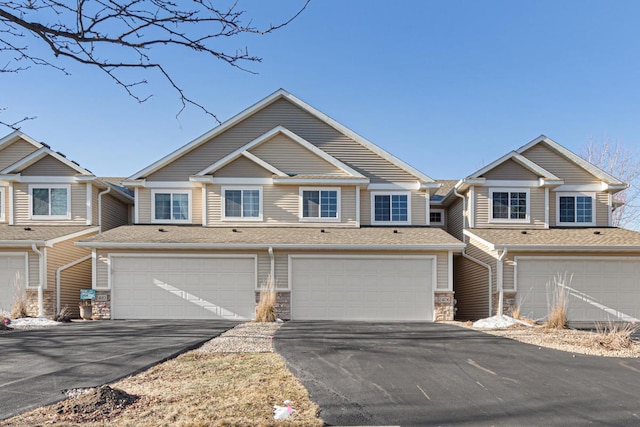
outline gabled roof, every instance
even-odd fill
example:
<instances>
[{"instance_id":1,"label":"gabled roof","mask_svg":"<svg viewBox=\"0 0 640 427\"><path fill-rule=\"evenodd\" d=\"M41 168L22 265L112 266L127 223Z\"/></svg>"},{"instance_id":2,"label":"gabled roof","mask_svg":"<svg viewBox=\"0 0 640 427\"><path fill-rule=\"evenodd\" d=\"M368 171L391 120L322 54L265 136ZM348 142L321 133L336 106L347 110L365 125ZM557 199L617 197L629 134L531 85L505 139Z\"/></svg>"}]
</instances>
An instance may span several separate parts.
<instances>
[{"instance_id":1,"label":"gabled roof","mask_svg":"<svg viewBox=\"0 0 640 427\"><path fill-rule=\"evenodd\" d=\"M31 144L35 147L39 149L45 145L35 140L29 136L22 132L17 130L1 138L0 139L0 150L4 149L7 146L12 144L18 140L21 139Z\"/></svg>"},{"instance_id":2,"label":"gabled roof","mask_svg":"<svg viewBox=\"0 0 640 427\"><path fill-rule=\"evenodd\" d=\"M435 182L430 177L419 171L336 121L283 89L280 89L221 124L145 168L135 173L127 179L134 180L148 176L190 151L234 126L243 120L282 98L287 100L338 131L400 168L419 179L426 182Z\"/></svg>"},{"instance_id":3,"label":"gabled roof","mask_svg":"<svg viewBox=\"0 0 640 427\"><path fill-rule=\"evenodd\" d=\"M523 156L515 151L508 153L500 158L470 175L469 178L478 178L495 168L509 160L513 160L514 161L526 169L547 180L556 181L562 181L562 180L542 167Z\"/></svg>"},{"instance_id":4,"label":"gabled roof","mask_svg":"<svg viewBox=\"0 0 640 427\"><path fill-rule=\"evenodd\" d=\"M515 151L520 154L526 151L537 144L544 143L552 149L571 161L584 169L599 179L611 185L617 185L626 186L626 184L606 172L577 155L551 139L541 134L540 136L519 148Z\"/></svg>"},{"instance_id":5,"label":"gabled roof","mask_svg":"<svg viewBox=\"0 0 640 427\"><path fill-rule=\"evenodd\" d=\"M198 176L213 173L223 167L235 160L239 157L243 156L263 167L276 175L285 177L289 176L248 151L268 141L279 134L285 135L289 138L328 163L352 176L363 178L365 177L348 166L315 146L289 130L282 126L278 126L253 140L206 168L196 174Z\"/></svg>"}]
</instances>

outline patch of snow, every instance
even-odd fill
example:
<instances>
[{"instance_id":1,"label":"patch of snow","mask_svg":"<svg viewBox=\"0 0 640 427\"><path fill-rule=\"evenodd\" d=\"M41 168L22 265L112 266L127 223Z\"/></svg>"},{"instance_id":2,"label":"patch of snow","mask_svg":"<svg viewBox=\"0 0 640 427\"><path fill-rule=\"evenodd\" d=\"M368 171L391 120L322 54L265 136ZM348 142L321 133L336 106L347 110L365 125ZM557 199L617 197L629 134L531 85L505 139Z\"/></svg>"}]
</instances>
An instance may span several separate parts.
<instances>
[{"instance_id":1,"label":"patch of snow","mask_svg":"<svg viewBox=\"0 0 640 427\"><path fill-rule=\"evenodd\" d=\"M10 326L18 328L25 327L47 327L56 326L60 325L60 323L50 319L46 318L20 318L18 319L12 319Z\"/></svg>"},{"instance_id":2,"label":"patch of snow","mask_svg":"<svg viewBox=\"0 0 640 427\"><path fill-rule=\"evenodd\" d=\"M531 327L531 325L526 322L519 320L513 318L509 316L503 315L501 316L498 315L479 320L473 323L473 327L480 329L499 329L506 328L512 326L516 324L520 324Z\"/></svg>"}]
</instances>

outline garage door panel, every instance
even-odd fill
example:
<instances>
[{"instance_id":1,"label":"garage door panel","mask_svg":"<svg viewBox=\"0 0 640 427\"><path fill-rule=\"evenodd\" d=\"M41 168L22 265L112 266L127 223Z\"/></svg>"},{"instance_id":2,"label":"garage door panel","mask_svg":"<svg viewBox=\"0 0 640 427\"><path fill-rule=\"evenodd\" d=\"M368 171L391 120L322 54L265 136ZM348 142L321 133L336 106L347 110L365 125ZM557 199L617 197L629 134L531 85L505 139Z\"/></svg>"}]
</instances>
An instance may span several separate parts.
<instances>
[{"instance_id":1,"label":"garage door panel","mask_svg":"<svg viewBox=\"0 0 640 427\"><path fill-rule=\"evenodd\" d=\"M292 281L291 305L293 319L312 320L433 320L433 259L428 257L407 259L401 259L397 257L373 256L352 258L346 257L337 258L325 257L292 257L290 266Z\"/></svg>"},{"instance_id":2,"label":"garage door panel","mask_svg":"<svg viewBox=\"0 0 640 427\"><path fill-rule=\"evenodd\" d=\"M569 293L568 318L572 321L590 321L627 320L640 317L640 277L637 273L640 268L640 258L624 258L626 259L597 257L580 259L556 257L554 260L529 258L518 260L517 267L518 295L524 315L537 319L542 319L547 315L550 305L550 294L549 285L553 286L556 277L566 278Z\"/></svg>"},{"instance_id":3,"label":"garage door panel","mask_svg":"<svg viewBox=\"0 0 640 427\"><path fill-rule=\"evenodd\" d=\"M114 318L181 319L227 318L240 320L253 318L255 303L255 256L225 257L133 257L123 256L112 258L112 279L113 295L112 310ZM138 269L133 272L133 265L137 265Z\"/></svg>"},{"instance_id":4,"label":"garage door panel","mask_svg":"<svg viewBox=\"0 0 640 427\"><path fill-rule=\"evenodd\" d=\"M25 289L27 277L26 272L26 259L24 254L18 255L4 255L0 254L0 311L5 311L10 312L16 297L18 293Z\"/></svg>"}]
</instances>

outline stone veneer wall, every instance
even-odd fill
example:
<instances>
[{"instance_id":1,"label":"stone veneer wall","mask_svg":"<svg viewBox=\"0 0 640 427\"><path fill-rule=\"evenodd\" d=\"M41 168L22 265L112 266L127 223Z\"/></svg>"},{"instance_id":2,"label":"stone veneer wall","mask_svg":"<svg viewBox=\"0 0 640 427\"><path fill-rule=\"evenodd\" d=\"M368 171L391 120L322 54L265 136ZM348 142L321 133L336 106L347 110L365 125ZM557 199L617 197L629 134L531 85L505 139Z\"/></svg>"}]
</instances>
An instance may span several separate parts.
<instances>
[{"instance_id":1,"label":"stone veneer wall","mask_svg":"<svg viewBox=\"0 0 640 427\"><path fill-rule=\"evenodd\" d=\"M107 320L111 318L111 291L96 291L96 297L91 304L93 305L92 312L92 318L95 320Z\"/></svg>"},{"instance_id":2,"label":"stone veneer wall","mask_svg":"<svg viewBox=\"0 0 640 427\"><path fill-rule=\"evenodd\" d=\"M455 306L454 291L448 291L446 292L436 292L434 295L434 307L435 305L434 321L449 321L454 320L455 310Z\"/></svg>"},{"instance_id":3,"label":"stone veneer wall","mask_svg":"<svg viewBox=\"0 0 640 427\"><path fill-rule=\"evenodd\" d=\"M43 316L52 318L56 315L55 308L56 304L54 291L50 290L44 290L43 295ZM27 315L34 317L38 316L38 290L26 290L26 301Z\"/></svg>"},{"instance_id":4,"label":"stone veneer wall","mask_svg":"<svg viewBox=\"0 0 640 427\"><path fill-rule=\"evenodd\" d=\"M290 320L291 316L290 305L291 297L290 291L286 290L287 291L277 291L276 300L276 312L279 319L286 320ZM256 305L258 304L260 296L260 292L256 290Z\"/></svg>"},{"instance_id":5,"label":"stone veneer wall","mask_svg":"<svg viewBox=\"0 0 640 427\"><path fill-rule=\"evenodd\" d=\"M503 307L503 312L502 314L506 315L510 315L512 308L516 307L517 303L516 292L504 292ZM493 303L492 309L494 315L497 314L499 303L499 293L495 292L493 295L493 299L492 303Z\"/></svg>"}]
</instances>

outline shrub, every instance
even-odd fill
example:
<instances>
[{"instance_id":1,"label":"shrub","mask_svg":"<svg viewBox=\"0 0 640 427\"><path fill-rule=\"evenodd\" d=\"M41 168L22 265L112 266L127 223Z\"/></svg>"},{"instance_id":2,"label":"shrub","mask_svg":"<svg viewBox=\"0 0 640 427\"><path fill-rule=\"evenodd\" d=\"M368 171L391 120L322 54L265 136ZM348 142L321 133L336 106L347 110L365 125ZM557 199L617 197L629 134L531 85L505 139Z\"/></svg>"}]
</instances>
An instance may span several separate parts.
<instances>
[{"instance_id":1,"label":"shrub","mask_svg":"<svg viewBox=\"0 0 640 427\"><path fill-rule=\"evenodd\" d=\"M509 314L510 317L517 320L522 320L521 311L521 306L518 302L510 307Z\"/></svg>"},{"instance_id":2,"label":"shrub","mask_svg":"<svg viewBox=\"0 0 640 427\"><path fill-rule=\"evenodd\" d=\"M14 319L27 317L27 310L26 293L22 284L22 279L21 274L17 272L13 281L14 295L14 299L12 309L10 316Z\"/></svg>"},{"instance_id":3,"label":"shrub","mask_svg":"<svg viewBox=\"0 0 640 427\"><path fill-rule=\"evenodd\" d=\"M256 309L256 322L273 322L277 320L276 303L276 289L275 283L270 275L269 275L264 283L261 284L259 300Z\"/></svg>"},{"instance_id":4,"label":"shrub","mask_svg":"<svg viewBox=\"0 0 640 427\"><path fill-rule=\"evenodd\" d=\"M615 322L609 321L607 325L603 325L601 322L596 323L596 332L593 336L593 341L597 346L602 347L608 350L621 350L630 348L633 344L631 336L639 330L640 326L634 323L622 322Z\"/></svg>"},{"instance_id":5,"label":"shrub","mask_svg":"<svg viewBox=\"0 0 640 427\"><path fill-rule=\"evenodd\" d=\"M567 317L569 297L569 286L571 283L573 275L571 275L567 284L567 275L565 271L565 275L557 274L553 279L553 284L547 281L548 314L548 319L545 327L552 329L564 329L567 325Z\"/></svg>"}]
</instances>

